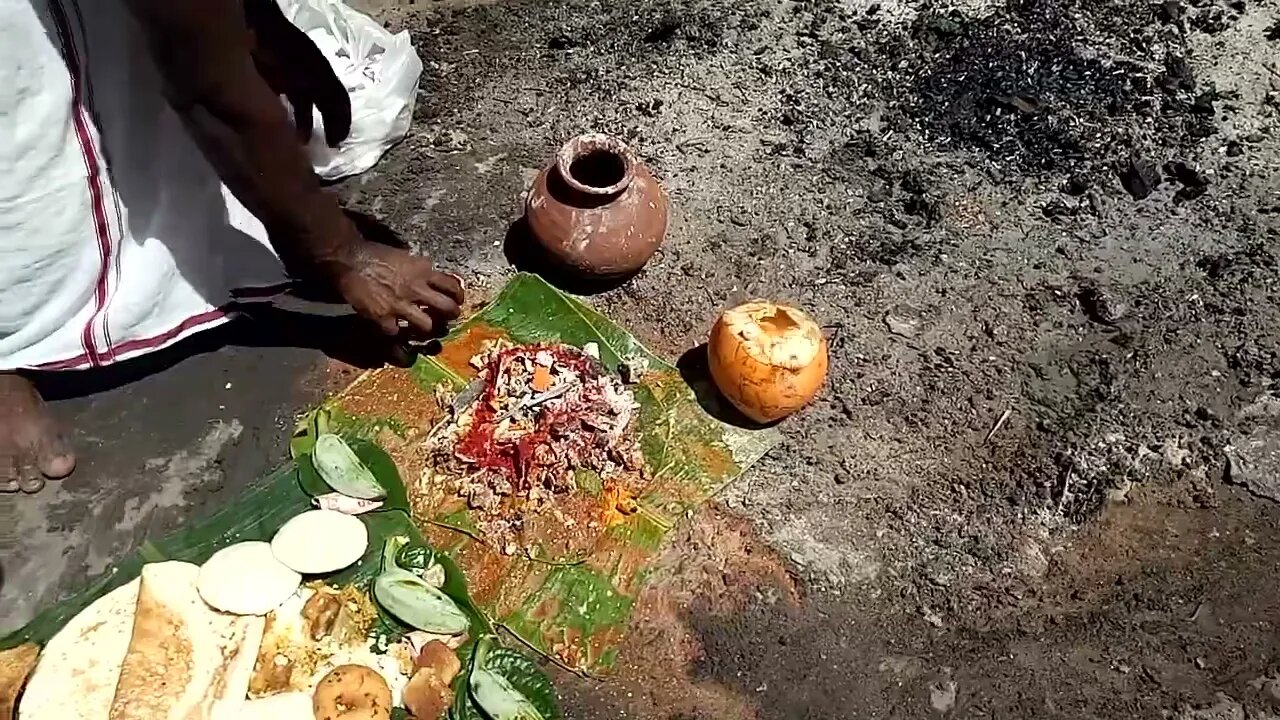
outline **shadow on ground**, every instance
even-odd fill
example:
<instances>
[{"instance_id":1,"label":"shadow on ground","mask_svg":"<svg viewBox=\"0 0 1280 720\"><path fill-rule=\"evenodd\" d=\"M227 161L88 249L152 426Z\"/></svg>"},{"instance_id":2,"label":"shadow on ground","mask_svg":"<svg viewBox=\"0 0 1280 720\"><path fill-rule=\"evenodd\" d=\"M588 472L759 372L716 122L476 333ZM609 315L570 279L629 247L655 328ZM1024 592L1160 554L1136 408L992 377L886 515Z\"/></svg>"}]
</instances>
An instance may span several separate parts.
<instances>
[{"instance_id":1,"label":"shadow on ground","mask_svg":"<svg viewBox=\"0 0 1280 720\"><path fill-rule=\"evenodd\" d=\"M517 270L539 275L562 291L581 296L599 295L618 289L627 283L635 275L629 275L604 279L584 278L558 265L531 235L527 219L522 217L510 225L504 237L503 248L505 258Z\"/></svg>"}]
</instances>

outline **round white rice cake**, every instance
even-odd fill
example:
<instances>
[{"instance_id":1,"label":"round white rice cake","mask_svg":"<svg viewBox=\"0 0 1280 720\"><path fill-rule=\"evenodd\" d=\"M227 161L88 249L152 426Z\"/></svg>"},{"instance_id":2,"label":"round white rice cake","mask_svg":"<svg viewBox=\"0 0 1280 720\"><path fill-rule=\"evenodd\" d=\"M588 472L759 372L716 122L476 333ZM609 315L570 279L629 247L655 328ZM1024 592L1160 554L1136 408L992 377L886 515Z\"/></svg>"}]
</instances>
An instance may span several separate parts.
<instances>
[{"instance_id":1,"label":"round white rice cake","mask_svg":"<svg viewBox=\"0 0 1280 720\"><path fill-rule=\"evenodd\" d=\"M271 548L276 558L286 566L304 575L317 575L333 573L355 564L364 554L368 546L368 530L358 517L331 510L312 510L292 518L281 527L271 542Z\"/></svg>"},{"instance_id":2,"label":"round white rice cake","mask_svg":"<svg viewBox=\"0 0 1280 720\"><path fill-rule=\"evenodd\" d=\"M216 610L237 615L258 616L265 615L276 609L297 591L302 581L301 575L276 559L269 542L250 541L235 544L219 550L201 567L196 587L203 601Z\"/></svg>"}]
</instances>

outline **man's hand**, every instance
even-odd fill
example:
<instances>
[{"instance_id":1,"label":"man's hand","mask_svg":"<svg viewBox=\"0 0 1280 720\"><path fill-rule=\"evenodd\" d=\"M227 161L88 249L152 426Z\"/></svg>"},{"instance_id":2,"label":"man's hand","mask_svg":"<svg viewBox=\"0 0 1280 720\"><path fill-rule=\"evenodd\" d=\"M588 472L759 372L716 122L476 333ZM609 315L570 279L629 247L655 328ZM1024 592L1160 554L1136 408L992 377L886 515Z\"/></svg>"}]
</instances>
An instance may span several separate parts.
<instances>
[{"instance_id":1,"label":"man's hand","mask_svg":"<svg viewBox=\"0 0 1280 720\"><path fill-rule=\"evenodd\" d=\"M292 106L295 124L304 143L310 140L313 129L312 107L318 109L323 119L326 141L330 147L336 147L349 135L352 118L350 96L322 53L306 35L286 18L275 0L244 0L245 19L252 36L252 57L258 72L275 92L286 97Z\"/></svg>"},{"instance_id":2,"label":"man's hand","mask_svg":"<svg viewBox=\"0 0 1280 720\"><path fill-rule=\"evenodd\" d=\"M356 312L375 323L387 335L407 335L414 339L425 339L439 335L447 324L458 317L464 291L456 277L435 271L429 259L412 255L406 251L369 241L359 241L352 251L328 264L334 274L334 285Z\"/></svg>"},{"instance_id":3,"label":"man's hand","mask_svg":"<svg viewBox=\"0 0 1280 720\"><path fill-rule=\"evenodd\" d=\"M366 240L331 195L321 188L274 89L263 78L261 50L268 37L291 45L300 38L310 50L294 47L301 55L319 51L277 11L274 17L265 11L269 0L188 0L126 0L146 34L171 102L224 182L265 225L271 241L291 275L335 288L354 309L388 333L428 336L437 333L458 314L463 291L455 278L435 272L429 260ZM281 64L276 79L298 109L298 121L311 118L310 105L299 109L299 103L314 102L322 111L330 141L349 127L349 101L340 102L336 94L347 95L322 57L318 57L333 82L312 83L278 47L267 55ZM261 13L251 34L245 15L249 11Z\"/></svg>"}]
</instances>

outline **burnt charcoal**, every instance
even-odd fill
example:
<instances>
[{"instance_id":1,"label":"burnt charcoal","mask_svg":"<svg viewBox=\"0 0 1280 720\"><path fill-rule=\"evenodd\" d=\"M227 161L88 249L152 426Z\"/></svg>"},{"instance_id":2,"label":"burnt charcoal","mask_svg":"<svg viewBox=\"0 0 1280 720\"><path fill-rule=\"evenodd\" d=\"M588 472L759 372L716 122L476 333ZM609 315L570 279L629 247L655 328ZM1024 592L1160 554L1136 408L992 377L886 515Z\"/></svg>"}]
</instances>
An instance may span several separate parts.
<instances>
[{"instance_id":1,"label":"burnt charcoal","mask_svg":"<svg viewBox=\"0 0 1280 720\"><path fill-rule=\"evenodd\" d=\"M663 20L645 35L643 39L644 43L653 44L666 43L673 40L682 27L683 23L676 19L668 18Z\"/></svg>"},{"instance_id":2,"label":"burnt charcoal","mask_svg":"<svg viewBox=\"0 0 1280 720\"><path fill-rule=\"evenodd\" d=\"M1225 11L1219 7L1209 7L1196 14L1189 23L1190 27L1210 35L1219 33L1227 29L1230 23Z\"/></svg>"},{"instance_id":3,"label":"burnt charcoal","mask_svg":"<svg viewBox=\"0 0 1280 720\"><path fill-rule=\"evenodd\" d=\"M1178 204L1187 202L1198 198L1206 194L1208 188L1202 187L1183 187L1174 194L1174 202Z\"/></svg>"},{"instance_id":4,"label":"burnt charcoal","mask_svg":"<svg viewBox=\"0 0 1280 720\"><path fill-rule=\"evenodd\" d=\"M1192 103L1190 108L1192 112L1200 114L1207 114L1211 115L1215 112L1214 103L1217 98L1216 94L1212 91L1209 91L1198 94Z\"/></svg>"},{"instance_id":5,"label":"burnt charcoal","mask_svg":"<svg viewBox=\"0 0 1280 720\"><path fill-rule=\"evenodd\" d=\"M1168 92L1173 93L1180 91L1194 91L1196 84L1192 70L1186 58L1180 55L1171 55L1165 59L1165 71L1159 80L1160 85Z\"/></svg>"},{"instance_id":6,"label":"burnt charcoal","mask_svg":"<svg viewBox=\"0 0 1280 720\"><path fill-rule=\"evenodd\" d=\"M1122 166L1119 172L1120 181L1125 190L1135 199L1140 200L1149 197L1154 190L1158 188L1162 181L1159 169L1154 162L1134 155Z\"/></svg>"},{"instance_id":7,"label":"burnt charcoal","mask_svg":"<svg viewBox=\"0 0 1280 720\"><path fill-rule=\"evenodd\" d=\"M1092 183L1088 176L1078 173L1071 176L1063 185L1063 192L1072 196L1082 196L1091 188Z\"/></svg>"},{"instance_id":8,"label":"burnt charcoal","mask_svg":"<svg viewBox=\"0 0 1280 720\"><path fill-rule=\"evenodd\" d=\"M1046 218L1068 217L1077 214L1078 210L1077 206L1069 203L1059 197L1049 198L1042 208L1042 213Z\"/></svg>"},{"instance_id":9,"label":"burnt charcoal","mask_svg":"<svg viewBox=\"0 0 1280 720\"><path fill-rule=\"evenodd\" d=\"M1188 188L1206 188L1210 183L1208 177L1197 168L1182 161L1171 161L1165 165L1164 172L1169 177Z\"/></svg>"},{"instance_id":10,"label":"burnt charcoal","mask_svg":"<svg viewBox=\"0 0 1280 720\"><path fill-rule=\"evenodd\" d=\"M578 45L572 38L566 35L560 34L552 37L547 41L547 47L552 50L568 50Z\"/></svg>"},{"instance_id":11,"label":"burnt charcoal","mask_svg":"<svg viewBox=\"0 0 1280 720\"><path fill-rule=\"evenodd\" d=\"M1157 6L1157 13L1162 23L1169 24L1180 25L1182 21L1184 13L1184 9L1180 0L1165 0Z\"/></svg>"},{"instance_id":12,"label":"burnt charcoal","mask_svg":"<svg viewBox=\"0 0 1280 720\"><path fill-rule=\"evenodd\" d=\"M664 105L664 100L661 98L653 98L648 101L637 103L637 110L642 114L648 117L655 117L660 113Z\"/></svg>"},{"instance_id":13,"label":"burnt charcoal","mask_svg":"<svg viewBox=\"0 0 1280 720\"><path fill-rule=\"evenodd\" d=\"M1077 300L1082 310L1090 320L1105 325L1114 326L1123 318L1127 311L1126 305L1112 294L1104 289L1091 283L1086 283L1077 291Z\"/></svg>"}]
</instances>

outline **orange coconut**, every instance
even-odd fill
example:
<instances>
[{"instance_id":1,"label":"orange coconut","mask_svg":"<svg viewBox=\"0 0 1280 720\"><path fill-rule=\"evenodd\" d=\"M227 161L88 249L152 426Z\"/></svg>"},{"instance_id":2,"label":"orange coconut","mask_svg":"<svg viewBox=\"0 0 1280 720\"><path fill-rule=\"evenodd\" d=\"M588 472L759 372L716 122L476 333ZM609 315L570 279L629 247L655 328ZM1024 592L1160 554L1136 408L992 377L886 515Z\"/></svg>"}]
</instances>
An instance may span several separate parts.
<instances>
[{"instance_id":1,"label":"orange coconut","mask_svg":"<svg viewBox=\"0 0 1280 720\"><path fill-rule=\"evenodd\" d=\"M725 311L714 326L708 344L710 372L721 393L748 418L761 423L772 423L794 413L812 400L822 386L828 367L828 348L825 338L817 324L800 310L766 301L755 301Z\"/></svg>"}]
</instances>

